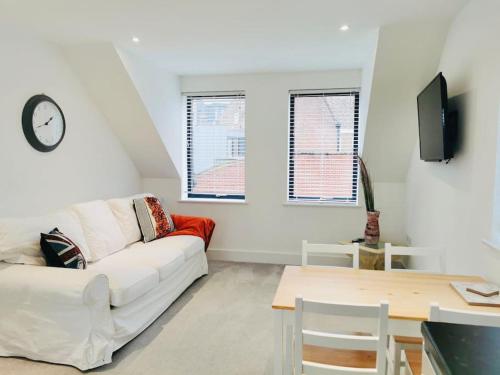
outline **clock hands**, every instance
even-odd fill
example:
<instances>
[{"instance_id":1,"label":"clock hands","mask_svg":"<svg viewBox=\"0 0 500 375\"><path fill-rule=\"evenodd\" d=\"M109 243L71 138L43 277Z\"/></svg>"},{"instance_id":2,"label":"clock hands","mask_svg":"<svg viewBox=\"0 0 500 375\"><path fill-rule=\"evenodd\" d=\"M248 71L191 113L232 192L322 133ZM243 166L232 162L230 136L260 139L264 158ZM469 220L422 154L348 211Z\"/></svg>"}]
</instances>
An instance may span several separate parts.
<instances>
[{"instance_id":1,"label":"clock hands","mask_svg":"<svg viewBox=\"0 0 500 375\"><path fill-rule=\"evenodd\" d=\"M41 125L37 126L37 128L44 126L50 125L48 124L53 120L53 116L51 117L50 117L48 121Z\"/></svg>"}]
</instances>

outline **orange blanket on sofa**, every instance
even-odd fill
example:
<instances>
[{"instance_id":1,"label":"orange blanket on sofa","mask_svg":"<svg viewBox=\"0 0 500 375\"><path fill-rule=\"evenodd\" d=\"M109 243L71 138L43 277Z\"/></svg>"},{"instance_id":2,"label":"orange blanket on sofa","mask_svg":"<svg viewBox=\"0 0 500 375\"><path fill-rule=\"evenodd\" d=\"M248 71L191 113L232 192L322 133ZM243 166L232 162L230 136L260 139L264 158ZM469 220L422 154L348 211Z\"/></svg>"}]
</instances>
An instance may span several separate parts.
<instances>
[{"instance_id":1,"label":"orange blanket on sofa","mask_svg":"<svg viewBox=\"0 0 500 375\"><path fill-rule=\"evenodd\" d=\"M207 250L215 227L215 223L212 219L203 217L198 217L178 215L172 214L171 216L175 226L175 230L166 236L186 235L190 235L197 236L203 239L205 243L205 251Z\"/></svg>"}]
</instances>

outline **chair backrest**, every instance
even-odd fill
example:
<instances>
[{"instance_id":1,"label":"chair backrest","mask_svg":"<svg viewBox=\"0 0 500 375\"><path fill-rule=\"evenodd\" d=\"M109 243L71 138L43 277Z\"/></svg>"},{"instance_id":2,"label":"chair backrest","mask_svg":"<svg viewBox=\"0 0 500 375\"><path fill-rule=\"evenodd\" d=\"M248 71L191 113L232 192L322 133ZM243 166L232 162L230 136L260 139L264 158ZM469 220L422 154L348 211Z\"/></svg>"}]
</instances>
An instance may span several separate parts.
<instances>
[{"instance_id":1,"label":"chair backrest","mask_svg":"<svg viewBox=\"0 0 500 375\"><path fill-rule=\"evenodd\" d=\"M295 302L295 329L294 366L296 375L307 374L347 374L385 374L386 368L387 342L388 316L388 303L384 301L377 305L355 305L339 304L309 300L305 300L299 295ZM314 313L342 317L348 317L353 320L371 318L378 321L378 327L376 335L370 335L366 336L340 333L329 333L304 329L303 324L304 313ZM371 369L336 366L307 361L303 361L303 345L311 345L319 347L343 350L376 351L376 368Z\"/></svg>"},{"instance_id":2,"label":"chair backrest","mask_svg":"<svg viewBox=\"0 0 500 375\"><path fill-rule=\"evenodd\" d=\"M390 243L385 243L385 271L390 271L423 272L421 271L445 273L446 272L445 257L445 253L444 249L436 247L414 247L394 246ZM392 257L396 255L405 256L424 257L436 259L437 271L434 269L392 269Z\"/></svg>"},{"instance_id":3,"label":"chair backrest","mask_svg":"<svg viewBox=\"0 0 500 375\"><path fill-rule=\"evenodd\" d=\"M302 266L309 265L309 254L322 255L352 255L352 268L359 269L359 244L355 243L343 245L339 244L314 244L310 243L306 240L302 240Z\"/></svg>"},{"instance_id":4,"label":"chair backrest","mask_svg":"<svg viewBox=\"0 0 500 375\"><path fill-rule=\"evenodd\" d=\"M429 320L436 322L443 322L461 324L465 324L483 326L500 327L500 314L467 311L452 309L442 308L436 303L432 303L430 309L430 315Z\"/></svg>"}]
</instances>

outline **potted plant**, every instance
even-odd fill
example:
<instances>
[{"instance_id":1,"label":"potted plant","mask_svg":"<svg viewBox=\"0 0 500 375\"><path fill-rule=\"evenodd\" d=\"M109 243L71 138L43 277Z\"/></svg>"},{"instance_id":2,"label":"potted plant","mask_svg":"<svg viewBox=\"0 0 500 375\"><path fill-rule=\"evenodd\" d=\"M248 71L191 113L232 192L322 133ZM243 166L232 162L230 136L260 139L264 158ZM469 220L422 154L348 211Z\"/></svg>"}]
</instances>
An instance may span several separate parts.
<instances>
[{"instance_id":1,"label":"potted plant","mask_svg":"<svg viewBox=\"0 0 500 375\"><path fill-rule=\"evenodd\" d=\"M365 164L362 158L358 155L358 162L361 175L361 180L363 187L365 203L367 214L367 221L365 229L365 243L368 245L375 245L378 243L380 236L379 222L379 218L380 212L375 209L374 200L374 196L373 185L369 174Z\"/></svg>"}]
</instances>

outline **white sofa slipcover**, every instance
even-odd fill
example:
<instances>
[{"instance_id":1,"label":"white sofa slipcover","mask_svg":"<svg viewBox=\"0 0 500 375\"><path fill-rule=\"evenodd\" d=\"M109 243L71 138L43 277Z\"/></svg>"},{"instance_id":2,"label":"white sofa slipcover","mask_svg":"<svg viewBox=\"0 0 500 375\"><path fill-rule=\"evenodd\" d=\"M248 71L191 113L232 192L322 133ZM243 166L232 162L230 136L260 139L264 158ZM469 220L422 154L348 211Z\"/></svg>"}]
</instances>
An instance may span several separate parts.
<instances>
[{"instance_id":1,"label":"white sofa slipcover","mask_svg":"<svg viewBox=\"0 0 500 375\"><path fill-rule=\"evenodd\" d=\"M110 305L115 306L123 306L134 300L158 286L159 282L159 275L157 271L150 267L146 267L137 265L133 266L124 265L119 263L115 264L108 262L99 262L100 264L89 263L88 269L104 275L108 278L109 282L110 296ZM105 257L103 261L107 259Z\"/></svg>"},{"instance_id":2,"label":"white sofa slipcover","mask_svg":"<svg viewBox=\"0 0 500 375\"><path fill-rule=\"evenodd\" d=\"M109 305L109 294L108 281L105 276L89 271L82 271L26 265L13 265L4 263L0 265L0 329L0 356L20 356L33 359L72 365L82 370L102 365L110 362L113 349L114 326Z\"/></svg>"},{"instance_id":3,"label":"white sofa slipcover","mask_svg":"<svg viewBox=\"0 0 500 375\"><path fill-rule=\"evenodd\" d=\"M88 245L90 250L90 257L89 261L96 261L124 248L127 240L121 229L117 217L115 217L110 207L106 202L100 200L77 204L70 207L77 215L80 221Z\"/></svg>"},{"instance_id":4,"label":"white sofa slipcover","mask_svg":"<svg viewBox=\"0 0 500 375\"><path fill-rule=\"evenodd\" d=\"M24 218L4 218L0 219L0 261L4 261L10 263L20 263L38 265L45 265L45 260L40 250L40 233L44 231L50 231L56 227L74 241L79 247L86 259L90 259L90 251L78 218L73 211L65 209L44 216L40 216Z\"/></svg>"},{"instance_id":5,"label":"white sofa slipcover","mask_svg":"<svg viewBox=\"0 0 500 375\"><path fill-rule=\"evenodd\" d=\"M151 194L139 194L133 197L125 198L110 199L107 202L110 208L115 216L126 239L126 244L128 245L135 242L140 241L142 236L139 226L137 224L137 218L136 216L132 198L139 198L144 197Z\"/></svg>"},{"instance_id":6,"label":"white sofa slipcover","mask_svg":"<svg viewBox=\"0 0 500 375\"><path fill-rule=\"evenodd\" d=\"M105 244L96 242L100 235L93 234L101 229L91 222L92 210L85 210L86 225L81 226L88 242L98 245L100 254L110 254L94 262L89 262L87 270L77 270L0 262L0 356L15 356L75 366L81 370L91 369L111 362L113 352L134 338L152 323L194 281L209 272L202 238L191 236L173 236L147 243L135 242L120 250L106 248ZM121 225L113 214L112 220L116 220L116 228L125 228L133 223L128 216L126 225ZM103 201L99 201L97 211L106 211L102 206ZM109 223L110 217L106 214L105 222ZM30 255L37 256L32 247ZM88 230L93 239L88 241ZM94 208L95 202L91 202L90 208ZM2 235L0 232L0 252ZM17 223L22 226L22 219Z\"/></svg>"}]
</instances>

